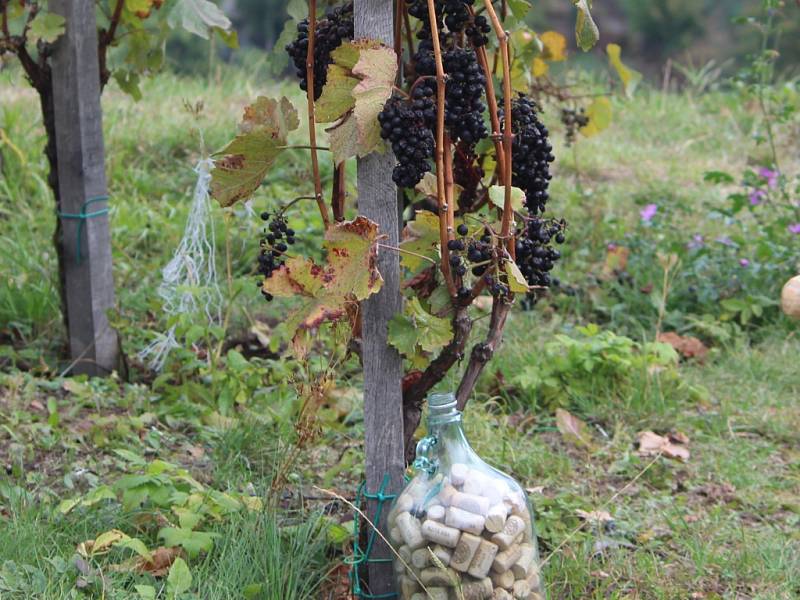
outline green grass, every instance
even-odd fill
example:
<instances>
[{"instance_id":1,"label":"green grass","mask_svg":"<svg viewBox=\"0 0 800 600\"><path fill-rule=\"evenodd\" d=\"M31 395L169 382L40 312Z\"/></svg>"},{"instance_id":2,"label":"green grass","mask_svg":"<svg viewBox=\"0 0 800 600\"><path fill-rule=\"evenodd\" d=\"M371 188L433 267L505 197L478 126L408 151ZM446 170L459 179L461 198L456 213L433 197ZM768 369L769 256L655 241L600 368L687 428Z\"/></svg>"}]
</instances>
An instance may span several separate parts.
<instances>
[{"instance_id":1,"label":"green grass","mask_svg":"<svg viewBox=\"0 0 800 600\"><path fill-rule=\"evenodd\" d=\"M648 295L633 287L600 279L607 245L636 232L667 250L659 230L642 229L638 211L654 201L678 229L715 237L727 226L707 215L724 204L723 191L702 182L704 171L723 169L735 174L764 157L751 141L759 122L753 109L732 92L690 97L642 89L632 101L614 100L614 123L608 131L567 150L552 108L544 115L554 131L557 156L552 208L566 213L571 229L558 275L577 295L558 294L530 311L513 311L504 344L484 375L465 418L469 435L479 453L533 490L550 598L687 599L790 599L800 597L800 378L796 365L800 347L795 326L773 312L751 329L715 323L731 333L703 336L713 347L705 363L684 362L665 373L635 370L622 382L598 381L596 388L566 396L557 402L589 424L591 447L575 447L559 434L550 404L513 383L514 376L541 359L543 345L559 333L574 335L576 327L591 322L641 343L654 340L657 312ZM0 190L0 408L0 508L0 598L136 598L135 585L164 586L164 579L111 569L133 558L131 551L117 549L89 560L89 575L76 568L76 546L116 527L157 547L158 519L177 520L170 508L147 506L152 522L112 501L61 515L56 505L101 483L111 485L130 470L117 451L128 450L150 462L158 458L185 466L206 489L266 496L284 465L285 493L262 508L210 520L204 531L219 534L213 550L189 561L194 581L191 598L241 598L247 589L257 598L328 598L317 588L341 562L346 542L330 539L330 522L317 520L323 506L338 521L350 519L349 508L331 502L315 485L353 496L362 472L359 365L348 361L324 398L321 429L297 450L291 382L308 376L291 361L251 359L244 373L234 372L224 356L211 368L192 350L179 351L166 379L154 383L134 367L134 383L69 381L59 378L64 344L51 241L55 220L42 151L43 135L34 95L13 71L0 73L0 124L19 152L1 146L5 164ZM165 327L154 290L183 230L201 147L197 130L202 130L206 148L219 148L232 134L243 106L258 94L298 94L292 87L233 70L217 83L160 75L144 83L145 100L136 104L112 86L103 97L115 275L124 349L131 356L149 339L147 331ZM234 301L228 338L241 337L258 321L273 336L286 305L261 303L251 283L259 223L240 211L226 219L214 208L219 249L229 243ZM309 183L307 156L300 151L285 155L252 204L257 212L293 197ZM636 433L649 429L661 433L677 430L689 436L691 457L686 463L637 456ZM605 531L581 525L577 509L610 511L616 526ZM313 253L317 218L310 209L297 214L299 237ZM778 139L788 173L799 168L790 125ZM217 404L223 390L242 382L241 402L227 412ZM183 109L183 100L205 103L199 120ZM327 355L307 367L316 374L325 370ZM441 386L451 389L459 376L454 371ZM329 337L320 347L336 347Z\"/></svg>"}]
</instances>

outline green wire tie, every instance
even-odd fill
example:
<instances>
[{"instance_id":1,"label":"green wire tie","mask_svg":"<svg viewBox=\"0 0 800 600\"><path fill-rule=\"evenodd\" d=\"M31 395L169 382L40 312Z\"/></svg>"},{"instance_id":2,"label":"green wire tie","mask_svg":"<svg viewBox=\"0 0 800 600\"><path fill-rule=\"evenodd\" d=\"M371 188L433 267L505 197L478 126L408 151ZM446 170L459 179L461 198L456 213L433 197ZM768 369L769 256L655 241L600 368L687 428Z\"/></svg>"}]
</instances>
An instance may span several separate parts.
<instances>
[{"instance_id":1,"label":"green wire tie","mask_svg":"<svg viewBox=\"0 0 800 600\"><path fill-rule=\"evenodd\" d=\"M351 565L350 576L352 593L358 598L370 600L378 600L399 597L396 592L375 595L365 592L361 587L358 572L358 566L365 563L384 563L391 562L393 558L375 558L369 557L378 534L374 527L368 539L366 550L362 551L359 545L360 527L360 515L356 513L354 521L354 549L353 558L345 559L346 563ZM393 501L398 494L385 494L386 487L390 484L390 476L385 473L381 486L377 493L369 493L365 491L365 482L362 482L358 490L355 503L356 507L360 510L364 499L377 500L377 508L375 516L375 524L379 523L384 506L387 501Z\"/></svg>"},{"instance_id":2,"label":"green wire tie","mask_svg":"<svg viewBox=\"0 0 800 600\"><path fill-rule=\"evenodd\" d=\"M82 233L84 224L87 219L93 218L109 214L109 208L107 207L97 211L91 212L86 212L88 206L94 203L108 201L109 196L105 195L100 195L88 199L82 204L80 213L68 213L58 212L58 216L63 219L72 219L79 220L77 231L76 246L76 264L80 265L82 261Z\"/></svg>"}]
</instances>

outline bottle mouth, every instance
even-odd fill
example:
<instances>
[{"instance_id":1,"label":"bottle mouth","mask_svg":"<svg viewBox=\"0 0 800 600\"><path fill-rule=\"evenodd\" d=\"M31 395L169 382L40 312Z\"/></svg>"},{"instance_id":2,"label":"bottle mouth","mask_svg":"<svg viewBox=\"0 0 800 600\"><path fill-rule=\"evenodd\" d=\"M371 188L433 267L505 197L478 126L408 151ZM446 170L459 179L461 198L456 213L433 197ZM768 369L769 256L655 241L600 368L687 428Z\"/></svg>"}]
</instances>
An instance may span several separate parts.
<instances>
[{"instance_id":1,"label":"bottle mouth","mask_svg":"<svg viewBox=\"0 0 800 600\"><path fill-rule=\"evenodd\" d=\"M429 415L431 417L440 417L460 414L456 409L457 403L456 396L452 393L436 393L438 394L433 394L428 397Z\"/></svg>"}]
</instances>

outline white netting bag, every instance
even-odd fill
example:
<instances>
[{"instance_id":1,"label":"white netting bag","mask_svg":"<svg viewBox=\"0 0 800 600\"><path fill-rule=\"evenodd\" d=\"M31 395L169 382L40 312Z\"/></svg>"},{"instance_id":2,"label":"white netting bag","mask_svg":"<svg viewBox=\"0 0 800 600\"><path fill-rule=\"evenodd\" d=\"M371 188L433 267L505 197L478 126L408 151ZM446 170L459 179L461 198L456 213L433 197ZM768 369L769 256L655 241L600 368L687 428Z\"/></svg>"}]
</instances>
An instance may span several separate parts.
<instances>
[{"instance_id":1,"label":"white netting bag","mask_svg":"<svg viewBox=\"0 0 800 600\"><path fill-rule=\"evenodd\" d=\"M163 301L163 312L169 317L182 313L204 315L209 324L220 323L223 298L218 284L215 259L216 255L215 235L211 214L211 202L209 191L213 161L207 158L200 161L196 167L197 179L192 203L182 239L171 260L162 271L163 278L157 292ZM166 333L159 333L156 340L139 352L138 357L156 372L163 368L170 351L180 345L176 338L176 326L172 325Z\"/></svg>"}]
</instances>

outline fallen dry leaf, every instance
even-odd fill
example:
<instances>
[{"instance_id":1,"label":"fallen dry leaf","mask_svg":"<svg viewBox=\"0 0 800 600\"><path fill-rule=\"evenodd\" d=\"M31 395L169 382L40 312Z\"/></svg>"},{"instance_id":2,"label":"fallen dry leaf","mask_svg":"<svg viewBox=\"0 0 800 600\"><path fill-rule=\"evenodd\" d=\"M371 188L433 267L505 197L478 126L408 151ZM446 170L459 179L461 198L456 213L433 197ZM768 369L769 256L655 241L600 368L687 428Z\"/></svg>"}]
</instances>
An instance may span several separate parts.
<instances>
[{"instance_id":1,"label":"fallen dry leaf","mask_svg":"<svg viewBox=\"0 0 800 600\"><path fill-rule=\"evenodd\" d=\"M639 446L638 453L643 456L652 456L662 454L668 458L676 459L686 462L690 457L690 452L686 445L679 443L675 443L667 437L661 436L651 431L645 431L637 434L637 437Z\"/></svg>"},{"instance_id":2,"label":"fallen dry leaf","mask_svg":"<svg viewBox=\"0 0 800 600\"><path fill-rule=\"evenodd\" d=\"M611 522L614 520L608 511L592 511L588 512L577 508L576 512L577 516L585 521L597 524L603 524L607 522Z\"/></svg>"},{"instance_id":3,"label":"fallen dry leaf","mask_svg":"<svg viewBox=\"0 0 800 600\"><path fill-rule=\"evenodd\" d=\"M140 557L135 564L135 570L142 573L149 573L156 577L162 577L168 574L170 568L175 559L181 556L182 550L178 547L160 547L152 552L153 557L152 561L148 561Z\"/></svg>"},{"instance_id":4,"label":"fallen dry leaf","mask_svg":"<svg viewBox=\"0 0 800 600\"><path fill-rule=\"evenodd\" d=\"M691 336L681 336L673 332L666 332L664 333L659 333L657 337L657 341L671 345L679 354L685 358L696 358L699 362L703 362L709 350L699 339Z\"/></svg>"},{"instance_id":5,"label":"fallen dry leaf","mask_svg":"<svg viewBox=\"0 0 800 600\"><path fill-rule=\"evenodd\" d=\"M567 411L560 408L556 410L556 420L557 428L566 441L578 446L589 448L593 446L591 435L587 426L584 422Z\"/></svg>"},{"instance_id":6,"label":"fallen dry leaf","mask_svg":"<svg viewBox=\"0 0 800 600\"><path fill-rule=\"evenodd\" d=\"M679 444L688 445L689 441L690 441L687 435L679 431L671 431L667 436L669 440L675 443Z\"/></svg>"}]
</instances>

